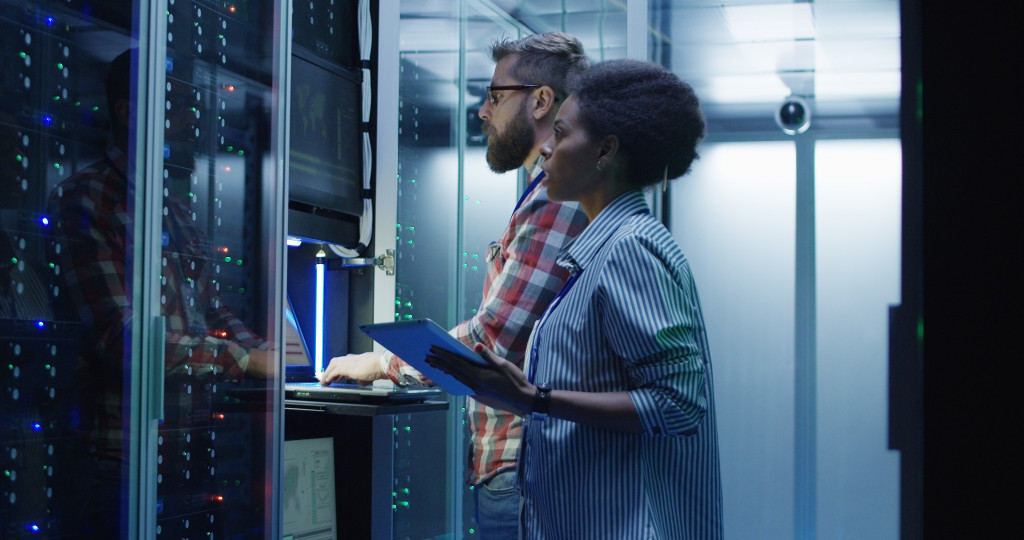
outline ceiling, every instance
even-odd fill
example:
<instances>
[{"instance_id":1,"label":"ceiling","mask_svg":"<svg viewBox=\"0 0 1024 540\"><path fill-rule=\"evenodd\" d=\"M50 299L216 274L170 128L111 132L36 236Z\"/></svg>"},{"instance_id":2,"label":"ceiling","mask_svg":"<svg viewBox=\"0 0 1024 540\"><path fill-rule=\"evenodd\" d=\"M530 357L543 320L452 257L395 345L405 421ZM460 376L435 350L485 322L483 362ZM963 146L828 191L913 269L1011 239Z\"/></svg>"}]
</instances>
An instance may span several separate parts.
<instances>
[{"instance_id":1,"label":"ceiling","mask_svg":"<svg viewBox=\"0 0 1024 540\"><path fill-rule=\"evenodd\" d=\"M695 88L709 122L709 133L774 131L774 108L790 94L802 97L810 104L816 126L841 131L897 128L900 90L900 28L899 0L818 0L811 2L768 0L649 0L648 49L650 59L666 65ZM517 33L563 30L578 36L594 60L626 57L626 0L465 0L466 75L472 94L480 94L494 67L487 55L487 46L501 34L515 37ZM458 67L445 53L458 52L459 10L448 0L403 1L400 50L417 52L416 64L428 79L452 80Z\"/></svg>"}]
</instances>

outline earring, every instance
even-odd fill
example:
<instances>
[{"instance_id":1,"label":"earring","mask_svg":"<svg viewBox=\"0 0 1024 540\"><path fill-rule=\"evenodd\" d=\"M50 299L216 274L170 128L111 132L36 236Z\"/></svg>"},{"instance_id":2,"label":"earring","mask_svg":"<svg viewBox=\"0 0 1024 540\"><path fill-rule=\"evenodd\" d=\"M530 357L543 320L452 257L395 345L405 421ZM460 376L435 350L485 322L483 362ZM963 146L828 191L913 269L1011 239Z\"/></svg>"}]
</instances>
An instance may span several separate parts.
<instances>
[{"instance_id":1,"label":"earring","mask_svg":"<svg viewBox=\"0 0 1024 540\"><path fill-rule=\"evenodd\" d=\"M597 165L597 170L599 171L603 171L604 169L604 168L601 162L598 162Z\"/></svg>"}]
</instances>

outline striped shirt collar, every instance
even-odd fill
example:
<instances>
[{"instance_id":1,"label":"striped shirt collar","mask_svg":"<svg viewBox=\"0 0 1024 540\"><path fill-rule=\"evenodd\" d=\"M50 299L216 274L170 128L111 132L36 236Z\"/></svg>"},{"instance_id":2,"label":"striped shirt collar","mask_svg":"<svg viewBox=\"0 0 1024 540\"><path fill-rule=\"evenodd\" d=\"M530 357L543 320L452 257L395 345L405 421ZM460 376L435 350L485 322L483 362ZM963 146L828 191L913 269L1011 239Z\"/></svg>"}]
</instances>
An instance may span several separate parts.
<instances>
[{"instance_id":1,"label":"striped shirt collar","mask_svg":"<svg viewBox=\"0 0 1024 540\"><path fill-rule=\"evenodd\" d=\"M566 268L573 274L588 266L590 262L601 247L629 216L643 212L649 212L646 200L641 190L635 189L622 194L603 209L586 227L580 235L564 246L558 258L558 264Z\"/></svg>"}]
</instances>

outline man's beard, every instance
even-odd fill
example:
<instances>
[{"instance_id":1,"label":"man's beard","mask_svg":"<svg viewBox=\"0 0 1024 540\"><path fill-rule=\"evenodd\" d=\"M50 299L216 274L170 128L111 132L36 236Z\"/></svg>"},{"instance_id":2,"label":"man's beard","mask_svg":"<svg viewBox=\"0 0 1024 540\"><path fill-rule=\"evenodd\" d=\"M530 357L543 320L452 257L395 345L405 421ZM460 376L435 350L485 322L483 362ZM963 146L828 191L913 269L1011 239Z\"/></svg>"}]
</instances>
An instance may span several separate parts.
<instances>
[{"instance_id":1,"label":"man's beard","mask_svg":"<svg viewBox=\"0 0 1024 540\"><path fill-rule=\"evenodd\" d=\"M486 160L491 170L497 173L504 173L515 169L522 165L532 150L534 137L534 129L527 119L526 114L526 101L524 100L519 110L513 119L506 127L503 133L499 134L492 130L488 134L488 146L486 156Z\"/></svg>"}]
</instances>

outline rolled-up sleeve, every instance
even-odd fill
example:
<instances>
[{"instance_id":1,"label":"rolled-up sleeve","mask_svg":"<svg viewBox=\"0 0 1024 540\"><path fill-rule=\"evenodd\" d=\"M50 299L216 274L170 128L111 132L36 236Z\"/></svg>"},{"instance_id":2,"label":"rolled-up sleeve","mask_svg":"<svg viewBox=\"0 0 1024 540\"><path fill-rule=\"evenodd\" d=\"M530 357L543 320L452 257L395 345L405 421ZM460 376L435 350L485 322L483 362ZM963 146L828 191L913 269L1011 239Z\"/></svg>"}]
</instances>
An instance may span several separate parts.
<instances>
[{"instance_id":1,"label":"rolled-up sleeve","mask_svg":"<svg viewBox=\"0 0 1024 540\"><path fill-rule=\"evenodd\" d=\"M622 359L631 383L630 394L646 432L651 435L672 436L692 435L696 431L708 409L708 392L704 361L696 334L703 332L696 292L687 265L670 265L639 238L631 237L615 243L609 248L614 250L602 275L600 306L606 340L615 355Z\"/></svg>"}]
</instances>

